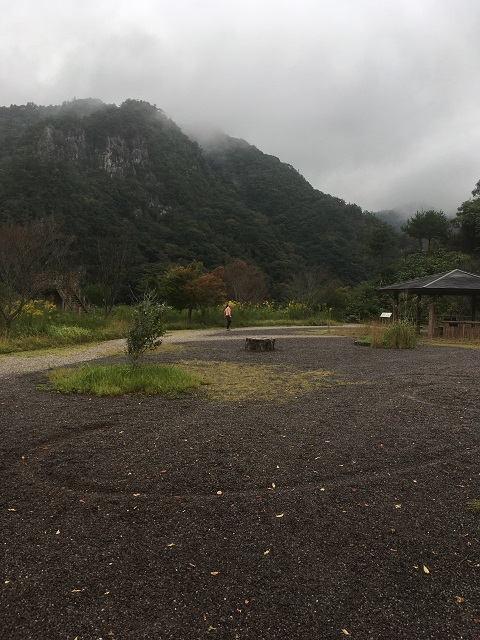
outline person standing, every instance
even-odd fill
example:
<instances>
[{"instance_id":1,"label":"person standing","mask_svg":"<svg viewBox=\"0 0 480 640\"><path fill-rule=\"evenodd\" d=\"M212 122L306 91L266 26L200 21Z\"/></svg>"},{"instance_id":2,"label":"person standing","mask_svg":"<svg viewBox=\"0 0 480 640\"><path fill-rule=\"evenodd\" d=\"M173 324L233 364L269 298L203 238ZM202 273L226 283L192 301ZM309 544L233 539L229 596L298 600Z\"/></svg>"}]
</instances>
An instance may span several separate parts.
<instances>
[{"instance_id":1,"label":"person standing","mask_svg":"<svg viewBox=\"0 0 480 640\"><path fill-rule=\"evenodd\" d=\"M230 330L230 326L232 321L232 317L231 310L229 303L227 303L225 308L224 310L224 314L226 321L227 326L226 327L226 331Z\"/></svg>"}]
</instances>

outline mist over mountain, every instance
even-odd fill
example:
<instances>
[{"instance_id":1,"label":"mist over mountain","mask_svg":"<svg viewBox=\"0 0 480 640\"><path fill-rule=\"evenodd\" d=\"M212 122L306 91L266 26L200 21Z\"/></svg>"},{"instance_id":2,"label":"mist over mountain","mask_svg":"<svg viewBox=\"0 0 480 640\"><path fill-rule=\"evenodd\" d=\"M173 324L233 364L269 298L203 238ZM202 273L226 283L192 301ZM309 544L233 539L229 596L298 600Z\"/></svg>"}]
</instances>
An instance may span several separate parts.
<instances>
[{"instance_id":1,"label":"mist over mountain","mask_svg":"<svg viewBox=\"0 0 480 640\"><path fill-rule=\"evenodd\" d=\"M344 284L353 284L377 274L382 265L378 255L378 236L392 228L374 215L333 196L314 189L295 168L241 140L220 133L190 132L190 138L159 108L143 101L127 100L120 106L105 104L95 99L66 101L61 105L40 106L33 104L0 108L0 223L26 220L52 215L59 221L63 229L74 236L76 257L88 268L94 261L95 240L100 237L118 236L128 228L139 264L164 266L198 260L211 269L237 256L260 267L270 278L273 294L296 273L319 267L328 269L332 276Z\"/></svg>"}]
</instances>

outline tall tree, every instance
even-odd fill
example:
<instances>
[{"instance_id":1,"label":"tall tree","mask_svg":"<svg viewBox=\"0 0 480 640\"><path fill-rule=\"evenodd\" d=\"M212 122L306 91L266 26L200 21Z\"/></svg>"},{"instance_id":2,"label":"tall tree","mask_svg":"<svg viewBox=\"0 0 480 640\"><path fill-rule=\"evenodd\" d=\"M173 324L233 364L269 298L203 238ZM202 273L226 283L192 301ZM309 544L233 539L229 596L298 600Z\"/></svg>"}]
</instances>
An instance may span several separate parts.
<instances>
[{"instance_id":1,"label":"tall tree","mask_svg":"<svg viewBox=\"0 0 480 640\"><path fill-rule=\"evenodd\" d=\"M408 219L402 230L408 235L418 240L420 246L420 250L423 250L423 242L427 241L427 250L430 251L432 240L435 239L445 242L449 235L451 227L451 223L443 211L428 210L429 211L416 212L415 216Z\"/></svg>"},{"instance_id":2,"label":"tall tree","mask_svg":"<svg viewBox=\"0 0 480 640\"><path fill-rule=\"evenodd\" d=\"M460 227L460 234L461 248L466 251L473 253L478 256L480 255L480 179L472 192L472 198L462 203L457 212L456 226Z\"/></svg>"},{"instance_id":3,"label":"tall tree","mask_svg":"<svg viewBox=\"0 0 480 640\"><path fill-rule=\"evenodd\" d=\"M50 217L22 225L9 223L0 228L0 314L3 320L6 334L8 336L13 321L21 312L25 304L36 296L44 289L52 286L58 276L62 274L62 262L71 240L61 233L54 219Z\"/></svg>"}]
</instances>

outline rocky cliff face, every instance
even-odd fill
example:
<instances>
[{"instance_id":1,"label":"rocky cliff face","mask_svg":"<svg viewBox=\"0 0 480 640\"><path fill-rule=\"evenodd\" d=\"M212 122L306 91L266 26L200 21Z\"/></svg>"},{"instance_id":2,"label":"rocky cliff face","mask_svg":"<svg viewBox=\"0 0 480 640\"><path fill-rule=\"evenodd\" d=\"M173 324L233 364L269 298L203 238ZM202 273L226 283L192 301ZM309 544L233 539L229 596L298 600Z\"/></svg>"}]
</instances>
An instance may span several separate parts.
<instances>
[{"instance_id":1,"label":"rocky cliff face","mask_svg":"<svg viewBox=\"0 0 480 640\"><path fill-rule=\"evenodd\" d=\"M85 130L79 129L70 131L66 134L61 130L47 124L38 138L37 153L43 161L57 161L68 162L80 168L96 168L105 170L108 174L123 177L130 175L136 175L136 168L148 166L149 156L146 139L138 134L128 141L122 136L107 136L104 144L91 146L87 142Z\"/></svg>"},{"instance_id":2,"label":"rocky cliff face","mask_svg":"<svg viewBox=\"0 0 480 640\"><path fill-rule=\"evenodd\" d=\"M81 130L73 132L66 136L62 131L48 124L44 128L38 140L37 147L37 152L43 161L69 161L79 166L86 166L87 158L85 132Z\"/></svg>"},{"instance_id":3,"label":"rocky cliff face","mask_svg":"<svg viewBox=\"0 0 480 640\"><path fill-rule=\"evenodd\" d=\"M98 163L98 167L102 168L111 175L115 174L123 177L127 175L136 175L136 168L147 165L149 161L149 155L146 140L140 136L136 136L129 142L118 136L108 136L104 149L94 149L93 151Z\"/></svg>"}]
</instances>

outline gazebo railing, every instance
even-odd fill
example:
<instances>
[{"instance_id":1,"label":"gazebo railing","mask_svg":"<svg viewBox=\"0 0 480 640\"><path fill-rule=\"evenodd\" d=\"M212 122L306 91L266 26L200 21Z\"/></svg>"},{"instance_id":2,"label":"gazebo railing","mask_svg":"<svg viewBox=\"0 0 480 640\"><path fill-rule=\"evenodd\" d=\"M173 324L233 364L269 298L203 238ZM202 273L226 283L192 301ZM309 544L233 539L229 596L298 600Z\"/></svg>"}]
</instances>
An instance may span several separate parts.
<instances>
[{"instance_id":1,"label":"gazebo railing","mask_svg":"<svg viewBox=\"0 0 480 640\"><path fill-rule=\"evenodd\" d=\"M466 320L443 320L441 323L443 337L450 339L480 339L480 321Z\"/></svg>"}]
</instances>

